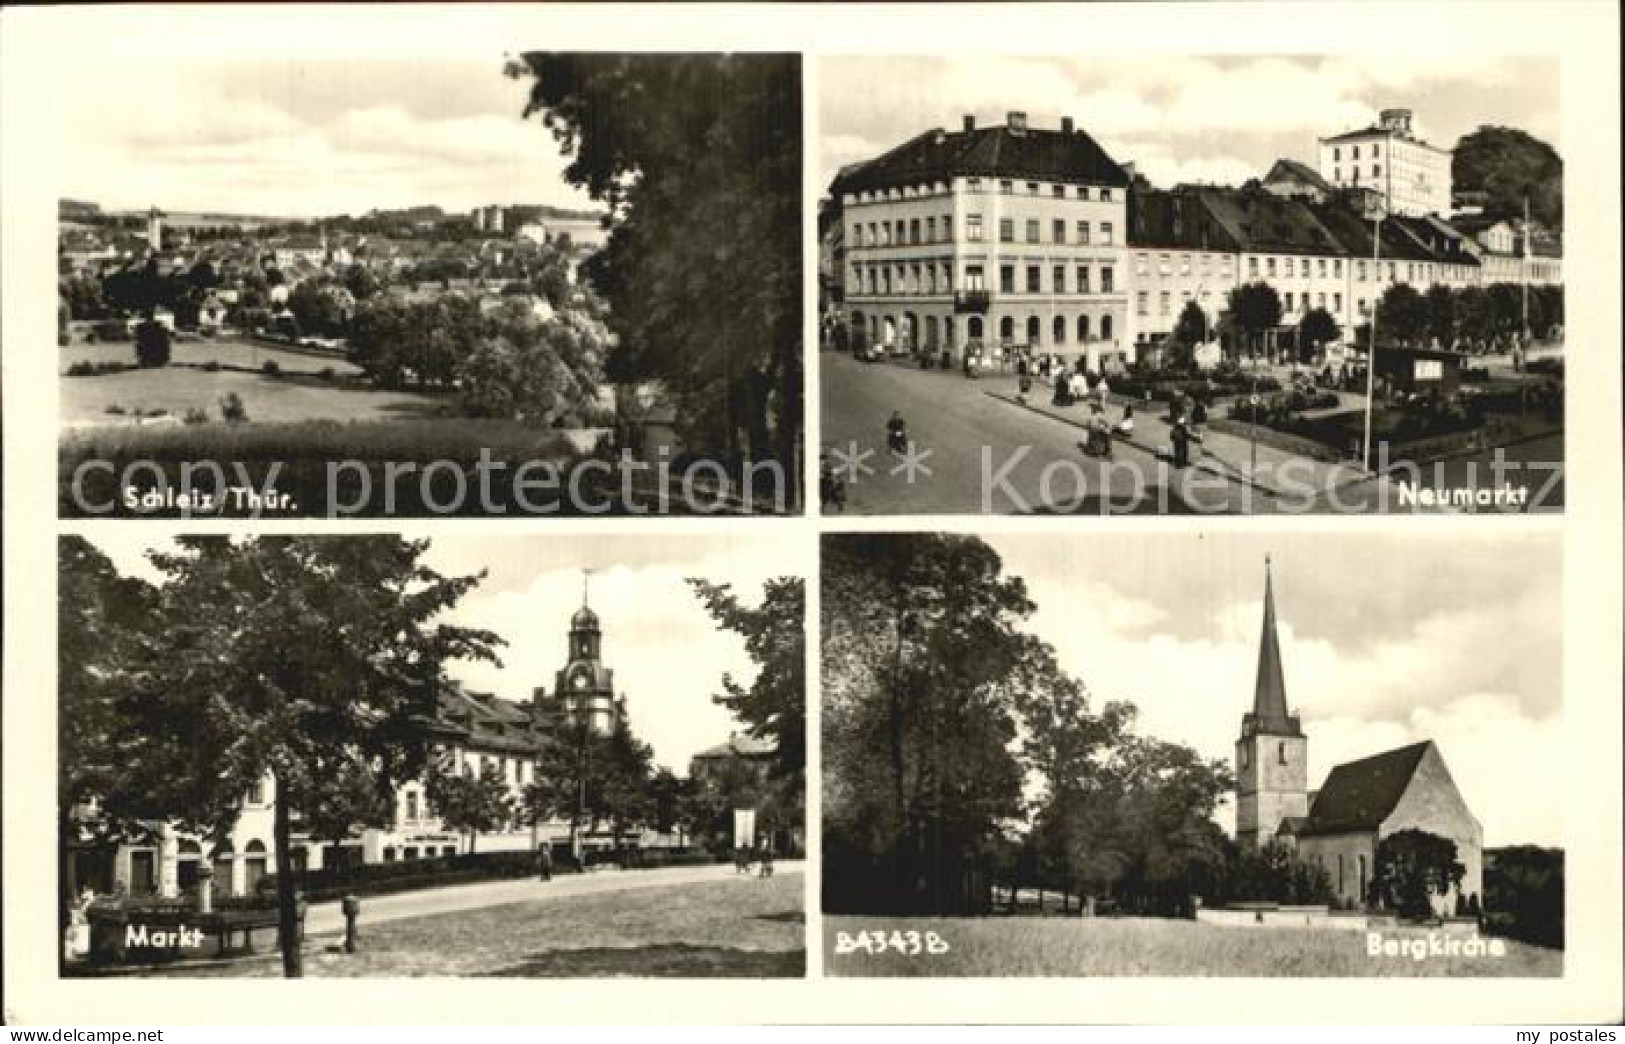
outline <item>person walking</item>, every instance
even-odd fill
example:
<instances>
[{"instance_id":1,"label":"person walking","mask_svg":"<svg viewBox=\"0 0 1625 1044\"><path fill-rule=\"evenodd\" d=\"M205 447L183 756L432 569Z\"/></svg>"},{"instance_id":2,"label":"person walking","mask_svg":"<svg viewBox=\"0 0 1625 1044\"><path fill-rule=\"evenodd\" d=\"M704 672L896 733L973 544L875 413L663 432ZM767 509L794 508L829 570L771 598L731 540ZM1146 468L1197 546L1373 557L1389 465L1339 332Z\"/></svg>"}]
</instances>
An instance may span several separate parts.
<instances>
[{"instance_id":1,"label":"person walking","mask_svg":"<svg viewBox=\"0 0 1625 1044\"><path fill-rule=\"evenodd\" d=\"M1175 420L1171 433L1173 456L1173 466L1177 469L1186 468L1189 464L1189 446L1191 435L1182 417Z\"/></svg>"},{"instance_id":2,"label":"person walking","mask_svg":"<svg viewBox=\"0 0 1625 1044\"><path fill-rule=\"evenodd\" d=\"M553 876L553 858L550 843L543 842L537 852L537 867L539 879L546 881L551 881Z\"/></svg>"}]
</instances>

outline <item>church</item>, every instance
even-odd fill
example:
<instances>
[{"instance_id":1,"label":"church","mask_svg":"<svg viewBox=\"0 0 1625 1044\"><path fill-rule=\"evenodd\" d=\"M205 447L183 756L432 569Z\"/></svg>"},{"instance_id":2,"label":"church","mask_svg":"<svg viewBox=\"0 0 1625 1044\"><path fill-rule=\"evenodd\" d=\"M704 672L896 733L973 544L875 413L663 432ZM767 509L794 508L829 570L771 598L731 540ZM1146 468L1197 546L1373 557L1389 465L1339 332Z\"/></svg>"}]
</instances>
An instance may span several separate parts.
<instances>
[{"instance_id":1,"label":"church","mask_svg":"<svg viewBox=\"0 0 1625 1044\"><path fill-rule=\"evenodd\" d=\"M1339 899L1364 907L1379 841L1400 830L1417 829L1452 840L1466 872L1458 888L1461 897L1482 896L1483 840L1481 826L1455 784L1437 744L1427 740L1335 766L1317 791L1308 788L1308 740L1298 715L1289 713L1277 628L1272 579L1266 557L1266 579L1261 639L1252 711L1244 713L1235 754L1237 785L1236 837L1243 846L1260 847L1275 839L1294 848L1299 858L1323 866ZM1455 892L1435 902L1441 913L1453 911L1458 896Z\"/></svg>"}]
</instances>

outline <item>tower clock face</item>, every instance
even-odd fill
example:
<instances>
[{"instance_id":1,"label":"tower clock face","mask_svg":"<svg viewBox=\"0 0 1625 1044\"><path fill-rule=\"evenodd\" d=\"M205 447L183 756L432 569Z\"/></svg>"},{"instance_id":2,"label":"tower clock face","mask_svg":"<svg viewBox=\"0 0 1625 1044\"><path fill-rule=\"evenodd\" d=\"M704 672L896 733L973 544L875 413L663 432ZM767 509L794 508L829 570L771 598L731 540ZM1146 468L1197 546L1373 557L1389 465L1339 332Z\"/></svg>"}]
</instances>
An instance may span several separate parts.
<instances>
[{"instance_id":1,"label":"tower clock face","mask_svg":"<svg viewBox=\"0 0 1625 1044\"><path fill-rule=\"evenodd\" d=\"M577 674L573 680L573 685L577 690L586 689L588 682L587 676L581 674Z\"/></svg>"}]
</instances>

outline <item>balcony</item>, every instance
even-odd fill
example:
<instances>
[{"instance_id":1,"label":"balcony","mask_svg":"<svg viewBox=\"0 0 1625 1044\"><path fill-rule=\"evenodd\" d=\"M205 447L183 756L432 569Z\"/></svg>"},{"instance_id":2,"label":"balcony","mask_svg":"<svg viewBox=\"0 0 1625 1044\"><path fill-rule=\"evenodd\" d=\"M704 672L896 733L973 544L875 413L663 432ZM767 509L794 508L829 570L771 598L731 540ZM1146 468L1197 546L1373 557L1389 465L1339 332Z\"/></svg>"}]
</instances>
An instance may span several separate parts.
<instances>
[{"instance_id":1,"label":"balcony","mask_svg":"<svg viewBox=\"0 0 1625 1044\"><path fill-rule=\"evenodd\" d=\"M990 303L990 293L985 290L971 290L954 293L954 310L956 314L971 313L987 313Z\"/></svg>"}]
</instances>

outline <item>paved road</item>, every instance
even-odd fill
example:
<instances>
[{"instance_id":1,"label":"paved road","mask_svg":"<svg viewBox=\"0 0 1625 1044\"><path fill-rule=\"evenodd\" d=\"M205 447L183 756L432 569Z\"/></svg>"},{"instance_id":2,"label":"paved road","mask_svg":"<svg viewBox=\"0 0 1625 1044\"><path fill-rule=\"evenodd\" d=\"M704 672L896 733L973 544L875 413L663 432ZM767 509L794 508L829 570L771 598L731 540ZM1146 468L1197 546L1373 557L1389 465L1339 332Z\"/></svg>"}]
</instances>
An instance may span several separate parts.
<instances>
[{"instance_id":1,"label":"paved road","mask_svg":"<svg viewBox=\"0 0 1625 1044\"><path fill-rule=\"evenodd\" d=\"M871 473L862 473L848 485L847 512L860 514L941 513L1034 514L1061 513L1188 513L1194 501L1212 512L1228 510L1236 491L1214 476L1189 472L1169 487L1171 471L1150 454L1120 444L1112 464L1087 457L1081 452L1082 430L987 395L991 382L966 379L956 371L924 371L894 363L859 363L847 354L821 352L821 439L826 450L847 453L855 444ZM900 410L929 474L917 470L911 482L903 459L886 451L885 424L893 409Z\"/></svg>"},{"instance_id":2,"label":"paved road","mask_svg":"<svg viewBox=\"0 0 1625 1044\"><path fill-rule=\"evenodd\" d=\"M558 900L574 896L731 878L737 872L731 863L700 866L621 871L610 870L556 876L551 882L532 878L484 882L363 898L359 921L361 926L411 918L509 904ZM306 917L306 935L311 936L343 932L344 920L338 901L310 905ZM776 876L794 876L804 873L803 861L782 861L775 863Z\"/></svg>"}]
</instances>

